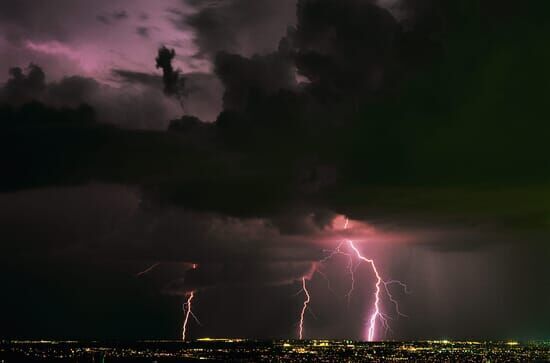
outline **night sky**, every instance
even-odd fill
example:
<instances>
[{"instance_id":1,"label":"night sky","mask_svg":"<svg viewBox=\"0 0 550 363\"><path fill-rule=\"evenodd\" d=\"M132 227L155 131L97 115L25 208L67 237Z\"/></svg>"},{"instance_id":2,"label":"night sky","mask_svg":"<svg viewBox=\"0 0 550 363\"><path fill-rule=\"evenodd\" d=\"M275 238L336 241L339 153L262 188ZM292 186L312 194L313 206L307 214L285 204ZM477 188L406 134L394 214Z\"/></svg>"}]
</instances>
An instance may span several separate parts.
<instances>
[{"instance_id":1,"label":"night sky","mask_svg":"<svg viewBox=\"0 0 550 363\"><path fill-rule=\"evenodd\" d=\"M376 339L513 339L550 338L550 51L550 2L494 0L134 0L4 0L0 6L0 338L127 339L180 339L186 298L194 291L193 310L201 325L190 319L187 337L295 338L304 296L301 279L305 279L312 299L305 315L304 337L362 339L373 307L376 278L369 264L354 261L355 289L350 297L349 255L341 254L321 263L342 241L353 241L362 254L374 260L383 279L406 282L408 294L395 283L389 287L405 316L399 316L383 292L381 307L392 329L377 325Z\"/></svg>"}]
</instances>

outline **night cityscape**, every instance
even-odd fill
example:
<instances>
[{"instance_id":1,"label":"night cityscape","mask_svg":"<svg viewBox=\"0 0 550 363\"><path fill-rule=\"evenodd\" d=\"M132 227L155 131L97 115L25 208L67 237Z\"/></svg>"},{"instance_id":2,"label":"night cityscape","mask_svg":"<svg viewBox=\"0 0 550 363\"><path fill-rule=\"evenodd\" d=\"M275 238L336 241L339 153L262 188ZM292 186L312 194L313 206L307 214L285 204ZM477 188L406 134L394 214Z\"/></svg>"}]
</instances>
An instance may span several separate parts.
<instances>
[{"instance_id":1,"label":"night cityscape","mask_svg":"<svg viewBox=\"0 0 550 363\"><path fill-rule=\"evenodd\" d=\"M216 339L206 338L196 341L183 343L175 341L147 341L128 344L103 344L96 342L89 343L44 341L40 342L25 341L3 342L0 346L0 362L7 362L172 362L192 362L205 360L215 362L384 362L451 362L550 362L550 342L486 342L466 341L462 342L440 341L405 342L387 342L369 343L350 341L320 340L297 341L293 340L267 341L257 341L234 339Z\"/></svg>"},{"instance_id":2,"label":"night cityscape","mask_svg":"<svg viewBox=\"0 0 550 363\"><path fill-rule=\"evenodd\" d=\"M0 0L0 363L39 362L453 362L550 362L550 0Z\"/></svg>"}]
</instances>

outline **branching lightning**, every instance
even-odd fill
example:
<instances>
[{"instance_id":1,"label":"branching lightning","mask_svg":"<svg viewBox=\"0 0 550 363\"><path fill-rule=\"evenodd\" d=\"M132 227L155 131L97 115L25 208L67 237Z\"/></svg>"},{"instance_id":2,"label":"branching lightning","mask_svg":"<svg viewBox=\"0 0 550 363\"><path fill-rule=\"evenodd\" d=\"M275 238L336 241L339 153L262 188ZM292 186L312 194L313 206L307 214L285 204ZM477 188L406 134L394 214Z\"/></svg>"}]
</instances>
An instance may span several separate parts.
<instances>
[{"instance_id":1,"label":"branching lightning","mask_svg":"<svg viewBox=\"0 0 550 363\"><path fill-rule=\"evenodd\" d=\"M396 314L399 316L408 317L400 311L399 303L392 294L390 287L394 285L401 287L406 294L410 294L408 286L399 280L384 280L381 275L374 260L363 255L350 238L341 242L332 250L327 250L327 256L313 264L309 272L301 278L301 289L297 294L303 293L304 297L298 323L298 338L303 340L306 310L312 313L309 306L312 299L307 283L317 273L326 280L328 289L336 296L336 292L331 287L330 280L323 270L323 266L338 255L346 256L348 260L346 268L350 277L350 287L345 295L349 306L355 289L357 280L355 275L360 265L365 262L371 267L376 280L374 286L374 302L370 310L370 314L366 322L365 331L365 337L367 341L375 341L378 326L385 328L386 332L390 329L388 322L391 318L383 312L381 304L383 295L392 304ZM184 317L182 329L182 341L187 340L190 316L194 319L198 325L202 325L193 312L192 305L197 293L196 289L186 293L186 299L183 305ZM157 262L146 269L136 274L137 277L147 274L161 264ZM186 271L197 269L198 265L194 263ZM344 230L348 227L349 219L345 220Z\"/></svg>"},{"instance_id":2,"label":"branching lightning","mask_svg":"<svg viewBox=\"0 0 550 363\"><path fill-rule=\"evenodd\" d=\"M379 273L373 260L367 258L362 255L351 240L347 240L350 247L356 254L359 259L363 261L368 262L371 266L376 277L375 292L375 299L373 311L371 315L369 320L369 324L367 336L368 341L373 341L374 337L377 319L384 319L380 312L380 306L379 308L380 301L380 297L381 285L384 283Z\"/></svg>"},{"instance_id":3,"label":"branching lightning","mask_svg":"<svg viewBox=\"0 0 550 363\"><path fill-rule=\"evenodd\" d=\"M325 279L330 291L330 281L326 275L318 267L338 255L342 255L348 258L347 268L350 276L351 285L348 291L345 295L349 304L356 285L355 272L362 262L368 263L374 273L376 280L374 287L374 302L367 323L365 334L365 338L369 341L374 341L376 337L376 329L378 324L384 327L386 331L391 330L388 323L391 318L382 312L381 303L383 293L393 306L398 316L408 317L401 312L398 301L393 296L389 287L394 284L400 286L406 294L410 293L406 284L397 280L392 280L386 281L382 279L374 260L363 256L352 240L347 240L342 242L324 258L317 263L314 267L313 273L318 272ZM303 339L304 317L305 313L311 300L311 296L307 288L305 275L302 279L302 290L299 292L304 292L305 296L299 322L299 338ZM349 221L347 218L343 229L347 229ZM343 251L346 244L350 252ZM355 258L359 260L357 263L354 262Z\"/></svg>"},{"instance_id":4,"label":"branching lightning","mask_svg":"<svg viewBox=\"0 0 550 363\"><path fill-rule=\"evenodd\" d=\"M200 323L197 318L192 311L192 302L195 295L195 291L191 291L188 295L187 301L185 302L184 307L185 316L184 319L182 333L182 340L184 341L186 340L189 317L192 316L200 325Z\"/></svg>"},{"instance_id":5,"label":"branching lightning","mask_svg":"<svg viewBox=\"0 0 550 363\"><path fill-rule=\"evenodd\" d=\"M187 294L187 299L183 306L184 314L184 320L182 330L182 340L184 341L186 340L189 320L189 317L193 317L193 319L200 325L202 325L192 310L192 303L195 296L195 291L191 291L191 292ZM197 268L199 264L193 263L190 269L193 270Z\"/></svg>"},{"instance_id":6,"label":"branching lightning","mask_svg":"<svg viewBox=\"0 0 550 363\"><path fill-rule=\"evenodd\" d=\"M382 313L380 305L381 301L381 296L382 286L388 299L394 306L396 313L400 316L407 316L400 311L398 302L392 295L388 286L392 284L397 284L403 288L406 293L409 293L407 285L397 280L384 281L381 276L375 263L374 260L363 256L352 240L348 240L347 242L350 248L358 259L362 262L367 262L371 266L376 278L374 299L374 303L372 308L372 312L368 321L368 327L366 331L366 337L368 341L372 341L375 339L376 327L378 320L386 329L386 331L390 329L387 321L388 319L386 315ZM348 299L353 289L355 281L354 276L355 269L350 268L350 272L352 280L352 287L348 295ZM346 220L345 229L348 225L348 220Z\"/></svg>"}]
</instances>

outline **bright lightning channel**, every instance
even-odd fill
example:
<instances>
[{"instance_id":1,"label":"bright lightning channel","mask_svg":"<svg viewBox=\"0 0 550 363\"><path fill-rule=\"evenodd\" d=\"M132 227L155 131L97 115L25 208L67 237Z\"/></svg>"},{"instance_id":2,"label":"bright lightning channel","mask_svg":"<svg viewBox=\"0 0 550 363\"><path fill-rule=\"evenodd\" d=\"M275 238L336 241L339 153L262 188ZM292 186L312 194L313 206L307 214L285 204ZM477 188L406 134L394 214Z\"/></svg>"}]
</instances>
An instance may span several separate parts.
<instances>
[{"instance_id":1,"label":"bright lightning channel","mask_svg":"<svg viewBox=\"0 0 550 363\"><path fill-rule=\"evenodd\" d=\"M375 334L376 323L379 318L383 318L381 314L379 305L380 299L381 284L383 284L383 281L379 273L373 260L367 258L362 255L351 240L347 240L350 247L356 254L359 259L363 261L368 262L371 266L375 275L377 280L375 286L375 300L373 310L369 320L369 325L367 335L367 341L373 341Z\"/></svg>"},{"instance_id":2,"label":"bright lightning channel","mask_svg":"<svg viewBox=\"0 0 550 363\"><path fill-rule=\"evenodd\" d=\"M396 312L399 316L408 317L401 312L397 301L392 295L388 286L395 284L403 288L406 294L410 293L406 284L397 280L384 281L381 276L373 259L370 259L362 255L352 240L343 241L314 267L313 273L318 272L327 280L328 286L330 289L330 282L321 270L319 270L319 266L327 262L337 255L343 255L349 258L347 266L351 281L351 285L346 295L349 305L355 286L355 272L361 262L366 262L371 266L376 278L374 300L371 314L369 318L365 334L365 338L370 342L375 340L377 323L379 322L386 330L390 330L387 320L389 319L382 313L380 305L382 288L389 301L393 304ZM302 279L302 290L305 296L299 322L299 338L303 339L304 316L311 299L306 283L305 275ZM348 246L353 253L347 253L342 251L342 247L347 242ZM359 263L354 266L354 256L359 259ZM349 219L346 219L344 229L348 228Z\"/></svg>"},{"instance_id":3,"label":"bright lightning channel","mask_svg":"<svg viewBox=\"0 0 550 363\"><path fill-rule=\"evenodd\" d=\"M188 323L189 321L189 317L193 314L192 311L192 303L194 296L195 291L191 291L188 296L186 303L184 305L185 316L183 324L182 335L182 340L184 341L186 340Z\"/></svg>"},{"instance_id":4,"label":"bright lightning channel","mask_svg":"<svg viewBox=\"0 0 550 363\"><path fill-rule=\"evenodd\" d=\"M299 326L299 340L303 339L303 335L304 317L306 311L308 307L308 305L311 300L311 298L309 292L307 288L306 280L306 276L302 277L302 290L305 294L306 298L303 303L303 306L301 312Z\"/></svg>"},{"instance_id":5,"label":"bright lightning channel","mask_svg":"<svg viewBox=\"0 0 550 363\"><path fill-rule=\"evenodd\" d=\"M187 300L183 306L185 312L183 325L182 330L182 340L185 341L187 337L187 333L189 320L189 316L193 317L197 324L202 325L198 319L195 315L192 310L192 303L195 296L195 291L191 291L187 296ZM198 268L198 264L194 263L191 266L190 270L194 270Z\"/></svg>"}]
</instances>

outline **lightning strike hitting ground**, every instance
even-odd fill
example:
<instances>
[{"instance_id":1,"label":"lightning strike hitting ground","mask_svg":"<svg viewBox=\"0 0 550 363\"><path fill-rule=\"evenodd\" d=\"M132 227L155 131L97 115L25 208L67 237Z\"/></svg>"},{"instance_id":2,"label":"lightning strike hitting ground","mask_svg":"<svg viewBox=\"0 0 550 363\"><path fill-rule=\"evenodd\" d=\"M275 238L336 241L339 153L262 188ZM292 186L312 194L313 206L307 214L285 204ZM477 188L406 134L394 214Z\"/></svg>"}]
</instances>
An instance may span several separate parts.
<instances>
[{"instance_id":1,"label":"lightning strike hitting ground","mask_svg":"<svg viewBox=\"0 0 550 363\"><path fill-rule=\"evenodd\" d=\"M201 323L192 310L192 302L195 296L196 291L192 291L186 294L187 298L186 302L183 304L184 318L182 330L182 340L186 340L187 333L189 320L190 316L195 320L198 325L202 325ZM148 273L162 263L157 262L146 269L136 274L136 277L139 277ZM184 271L184 275L183 276L182 281L185 280L185 277L188 271L197 269L200 266L196 263L192 263L188 269Z\"/></svg>"},{"instance_id":2,"label":"lightning strike hitting ground","mask_svg":"<svg viewBox=\"0 0 550 363\"><path fill-rule=\"evenodd\" d=\"M188 297L186 303L184 303L184 310L185 314L182 331L182 340L186 341L187 329L190 315L197 323L197 324L201 325L200 321L198 319L192 311L192 302L195 295L195 291L191 291L188 295ZM193 263L188 271L190 270L194 270L198 268L198 264L194 263Z\"/></svg>"},{"instance_id":3,"label":"lightning strike hitting ground","mask_svg":"<svg viewBox=\"0 0 550 363\"><path fill-rule=\"evenodd\" d=\"M371 266L375 275L377 280L375 286L375 300L373 310L369 320L369 326L367 334L367 340L372 341L374 340L376 324L379 318L383 319L381 314L379 305L380 301L380 297L381 285L384 283L379 273L373 260L362 256L351 240L347 240L350 247L356 254L359 259L363 261L368 262Z\"/></svg>"},{"instance_id":4,"label":"lightning strike hitting ground","mask_svg":"<svg viewBox=\"0 0 550 363\"><path fill-rule=\"evenodd\" d=\"M186 340L187 330L189 319L189 317L193 314L192 311L192 301L194 297L194 291L191 291L188 296L188 298L185 304L184 305L185 316L183 324L182 335L182 340L184 341Z\"/></svg>"},{"instance_id":5,"label":"lightning strike hitting ground","mask_svg":"<svg viewBox=\"0 0 550 363\"><path fill-rule=\"evenodd\" d=\"M384 281L379 273L374 260L366 257L362 255L352 240L348 240L342 242L324 258L315 265L311 275L316 272L320 273L322 277L326 279L330 290L330 282L328 278L318 267L327 262L337 255L343 255L349 258L347 266L350 275L351 285L346 295L349 304L356 285L355 273L361 262L367 262L371 266L376 278L374 300L372 311L368 321L365 337L368 341L374 341L376 334L376 328L378 323L385 328L386 332L390 329L388 322L389 317L382 312L381 307L381 297L382 287L387 298L393 305L396 312L399 316L408 317L400 311L398 302L393 296L389 288L390 285L396 284L403 288L406 294L410 294L407 285L397 280ZM306 311L311 300L311 297L306 285L306 277L302 277L302 290L306 295L301 312L299 326L299 337L301 340L303 336L304 316ZM341 251L346 243L351 253ZM347 218L343 229L347 229L349 222ZM360 261L356 264L353 263L356 257Z\"/></svg>"},{"instance_id":6,"label":"lightning strike hitting ground","mask_svg":"<svg viewBox=\"0 0 550 363\"><path fill-rule=\"evenodd\" d=\"M305 294L306 298L304 301L303 306L301 312L299 326L299 339L303 339L303 335L304 317L306 311L309 303L311 300L309 292L307 289L306 281L306 277L302 277L302 289Z\"/></svg>"},{"instance_id":7,"label":"lightning strike hitting ground","mask_svg":"<svg viewBox=\"0 0 550 363\"><path fill-rule=\"evenodd\" d=\"M355 245L352 240L347 240L349 247L360 261L369 263L376 277L374 303L370 317L368 320L368 328L366 332L366 340L371 341L375 340L376 327L378 320L386 329L386 331L390 330L387 320L388 319L382 312L380 306L381 298L380 294L382 285L384 287L384 291L389 301L393 304L397 315L407 317L400 310L398 302L394 298L389 289L388 286L392 284L397 284L402 287L407 294L409 293L407 285L397 280L384 281L380 275L373 259L370 259L363 256ZM351 287L347 295L349 301L355 285L355 270L359 265L358 263L353 269L353 261L351 257L348 266L352 282ZM344 254L340 251L342 244L342 242L335 251L340 254ZM347 218L343 229L347 229L349 222Z\"/></svg>"}]
</instances>

